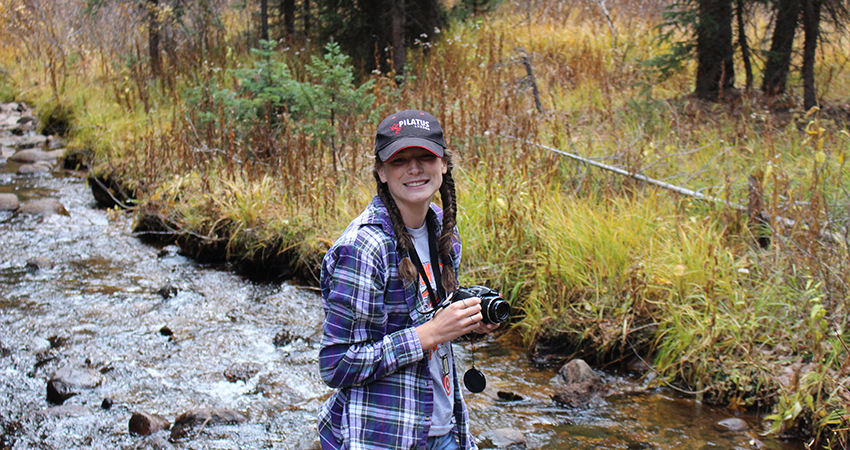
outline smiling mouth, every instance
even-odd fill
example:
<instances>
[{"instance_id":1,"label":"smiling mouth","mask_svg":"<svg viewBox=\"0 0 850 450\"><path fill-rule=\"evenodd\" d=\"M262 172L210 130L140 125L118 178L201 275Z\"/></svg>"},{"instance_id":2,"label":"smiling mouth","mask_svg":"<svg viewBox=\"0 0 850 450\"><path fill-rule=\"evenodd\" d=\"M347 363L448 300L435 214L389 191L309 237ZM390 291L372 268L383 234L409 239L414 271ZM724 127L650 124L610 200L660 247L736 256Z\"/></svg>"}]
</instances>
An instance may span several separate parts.
<instances>
[{"instance_id":1,"label":"smiling mouth","mask_svg":"<svg viewBox=\"0 0 850 450\"><path fill-rule=\"evenodd\" d=\"M405 183L405 186L410 187L418 187L426 184L429 182L426 180L424 181L416 181L408 183Z\"/></svg>"}]
</instances>

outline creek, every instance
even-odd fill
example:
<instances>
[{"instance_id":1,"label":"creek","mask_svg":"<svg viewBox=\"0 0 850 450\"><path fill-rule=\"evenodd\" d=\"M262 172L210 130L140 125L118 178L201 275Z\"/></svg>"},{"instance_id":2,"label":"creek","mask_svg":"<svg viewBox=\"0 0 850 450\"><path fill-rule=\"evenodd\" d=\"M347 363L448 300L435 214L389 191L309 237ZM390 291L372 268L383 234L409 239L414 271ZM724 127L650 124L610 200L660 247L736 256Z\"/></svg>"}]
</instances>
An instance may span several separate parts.
<instances>
[{"instance_id":1,"label":"creek","mask_svg":"<svg viewBox=\"0 0 850 450\"><path fill-rule=\"evenodd\" d=\"M34 216L4 212L0 218L0 431L0 449L137 448L212 449L316 449L315 417L320 404L331 392L318 378L317 361L322 314L320 294L313 288L287 283L256 283L235 274L227 267L205 266L181 255L176 246L149 246L133 235L131 213L97 209L89 187L80 175L59 169L33 176L17 175L18 165L4 160L0 165L0 193L15 193L23 204L48 197L63 203L69 215ZM642 381L626 374L600 373L614 393L584 408L570 409L553 403L551 381L559 367L536 367L509 334L498 334L474 341L463 340L455 345L459 368L464 371L472 363L487 375L488 388L480 394L465 393L481 448L493 447L493 430L511 428L524 434L529 449L761 449L784 450L805 448L801 442L787 442L761 436L762 422L755 414L739 415L751 428L740 432L718 431L716 423L734 416L725 409L711 408L668 389L643 389ZM140 437L127 431L133 412L154 414L173 422L180 413L204 407L225 408L242 413L249 420L236 424L210 424L174 441L167 430ZM82 390L58 406L47 401L46 386L53 373L66 366L100 373L98 385ZM516 393L521 400L500 401L498 391ZM47 259L36 267L32 258Z\"/></svg>"}]
</instances>

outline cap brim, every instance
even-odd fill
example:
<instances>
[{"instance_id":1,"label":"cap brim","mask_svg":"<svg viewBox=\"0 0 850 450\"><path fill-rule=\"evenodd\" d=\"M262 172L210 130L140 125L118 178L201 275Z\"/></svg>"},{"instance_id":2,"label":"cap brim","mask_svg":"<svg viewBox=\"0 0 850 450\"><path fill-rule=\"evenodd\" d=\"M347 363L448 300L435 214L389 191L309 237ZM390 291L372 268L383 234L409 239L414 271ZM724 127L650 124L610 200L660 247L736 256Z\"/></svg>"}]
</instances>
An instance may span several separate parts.
<instances>
[{"instance_id":1,"label":"cap brim","mask_svg":"<svg viewBox=\"0 0 850 450\"><path fill-rule=\"evenodd\" d=\"M424 148L438 157L442 158L444 155L444 148L440 145L428 139L415 137L406 137L392 142L377 153L381 160L385 162L398 152L407 148L416 147Z\"/></svg>"}]
</instances>

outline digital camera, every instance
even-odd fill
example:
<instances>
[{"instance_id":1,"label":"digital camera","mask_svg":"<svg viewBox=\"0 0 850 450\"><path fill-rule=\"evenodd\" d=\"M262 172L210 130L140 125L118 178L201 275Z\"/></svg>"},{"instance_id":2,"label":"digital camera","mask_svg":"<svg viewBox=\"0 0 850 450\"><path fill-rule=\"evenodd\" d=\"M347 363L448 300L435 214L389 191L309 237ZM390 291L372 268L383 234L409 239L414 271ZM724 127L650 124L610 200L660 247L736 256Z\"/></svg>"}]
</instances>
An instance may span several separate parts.
<instances>
[{"instance_id":1,"label":"digital camera","mask_svg":"<svg viewBox=\"0 0 850 450\"><path fill-rule=\"evenodd\" d=\"M484 286L475 285L467 287L461 287L455 292L451 298L452 303L473 297L479 297L481 300L481 312L484 323L497 324L505 321L509 318L511 310L510 306L507 302L496 290Z\"/></svg>"}]
</instances>

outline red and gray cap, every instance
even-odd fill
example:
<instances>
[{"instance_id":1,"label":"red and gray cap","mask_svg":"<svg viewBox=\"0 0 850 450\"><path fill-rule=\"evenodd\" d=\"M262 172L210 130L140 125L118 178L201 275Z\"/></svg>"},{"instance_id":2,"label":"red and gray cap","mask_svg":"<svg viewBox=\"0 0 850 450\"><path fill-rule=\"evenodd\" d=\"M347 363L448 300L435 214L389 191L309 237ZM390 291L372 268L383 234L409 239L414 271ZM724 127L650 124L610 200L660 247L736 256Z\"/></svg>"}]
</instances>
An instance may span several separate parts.
<instances>
[{"instance_id":1,"label":"red and gray cap","mask_svg":"<svg viewBox=\"0 0 850 450\"><path fill-rule=\"evenodd\" d=\"M437 119L432 115L426 112L418 110L404 110L389 116L382 121L377 128L375 154L380 157L382 161L386 161L399 151L412 147L420 147L428 150L440 158L444 157L445 142L442 129Z\"/></svg>"}]
</instances>

